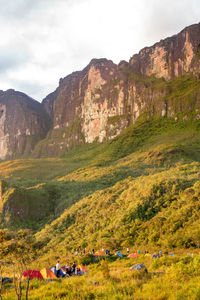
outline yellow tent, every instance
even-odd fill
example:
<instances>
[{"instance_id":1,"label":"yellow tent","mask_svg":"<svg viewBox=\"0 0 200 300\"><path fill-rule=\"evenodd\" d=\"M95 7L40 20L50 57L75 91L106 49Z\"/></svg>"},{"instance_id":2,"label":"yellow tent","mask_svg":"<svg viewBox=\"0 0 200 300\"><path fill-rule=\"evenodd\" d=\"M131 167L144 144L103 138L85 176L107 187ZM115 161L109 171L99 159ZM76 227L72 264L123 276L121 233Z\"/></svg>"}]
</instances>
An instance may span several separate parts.
<instances>
[{"instance_id":1,"label":"yellow tent","mask_svg":"<svg viewBox=\"0 0 200 300\"><path fill-rule=\"evenodd\" d=\"M42 275L44 279L56 279L57 278L55 274L49 269L47 268L43 268L40 272Z\"/></svg>"}]
</instances>

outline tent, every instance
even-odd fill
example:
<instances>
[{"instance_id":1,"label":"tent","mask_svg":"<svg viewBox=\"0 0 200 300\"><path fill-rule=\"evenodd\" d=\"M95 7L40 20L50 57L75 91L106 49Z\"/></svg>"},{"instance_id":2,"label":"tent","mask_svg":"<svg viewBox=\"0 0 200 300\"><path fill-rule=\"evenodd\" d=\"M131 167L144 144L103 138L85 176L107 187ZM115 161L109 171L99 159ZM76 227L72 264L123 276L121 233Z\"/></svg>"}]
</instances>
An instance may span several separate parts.
<instances>
[{"instance_id":1,"label":"tent","mask_svg":"<svg viewBox=\"0 0 200 300\"><path fill-rule=\"evenodd\" d=\"M142 271L147 272L147 269L145 265L143 264L138 263L140 264L136 264L131 267L130 270L135 271Z\"/></svg>"},{"instance_id":2,"label":"tent","mask_svg":"<svg viewBox=\"0 0 200 300\"><path fill-rule=\"evenodd\" d=\"M95 251L95 256L105 256L106 255L105 251L100 250L96 252Z\"/></svg>"},{"instance_id":3,"label":"tent","mask_svg":"<svg viewBox=\"0 0 200 300\"><path fill-rule=\"evenodd\" d=\"M55 274L49 269L47 268L43 268L40 272L44 279L53 279L57 278Z\"/></svg>"},{"instance_id":4,"label":"tent","mask_svg":"<svg viewBox=\"0 0 200 300\"><path fill-rule=\"evenodd\" d=\"M80 264L80 268L82 272L87 273L88 273L88 272L87 268L81 265Z\"/></svg>"},{"instance_id":5,"label":"tent","mask_svg":"<svg viewBox=\"0 0 200 300\"><path fill-rule=\"evenodd\" d=\"M61 270L64 274L65 275L67 273L66 266L62 266L61 269Z\"/></svg>"},{"instance_id":6,"label":"tent","mask_svg":"<svg viewBox=\"0 0 200 300\"><path fill-rule=\"evenodd\" d=\"M169 253L170 256L174 256L174 253L170 252Z\"/></svg>"},{"instance_id":7,"label":"tent","mask_svg":"<svg viewBox=\"0 0 200 300\"><path fill-rule=\"evenodd\" d=\"M56 271L56 267L54 266L55 267L51 267L50 269L55 275L56 277L57 272ZM60 270L60 277L64 277L65 275L63 271L62 272L62 267Z\"/></svg>"},{"instance_id":8,"label":"tent","mask_svg":"<svg viewBox=\"0 0 200 300\"><path fill-rule=\"evenodd\" d=\"M77 267L76 268L81 270L79 271L81 272L77 273L77 270L75 274L78 275L85 275L83 274L88 273L88 270L86 269L87 268L81 265L77 265Z\"/></svg>"},{"instance_id":9,"label":"tent","mask_svg":"<svg viewBox=\"0 0 200 300\"><path fill-rule=\"evenodd\" d=\"M11 279L7 277L0 277L0 283L2 281L3 284L10 283L12 283L12 279Z\"/></svg>"},{"instance_id":10,"label":"tent","mask_svg":"<svg viewBox=\"0 0 200 300\"><path fill-rule=\"evenodd\" d=\"M159 258L161 257L157 254L153 254L152 257L155 258Z\"/></svg>"},{"instance_id":11,"label":"tent","mask_svg":"<svg viewBox=\"0 0 200 300\"><path fill-rule=\"evenodd\" d=\"M39 279L43 279L43 277L40 271L36 270L26 270L25 272L24 270L23 277L23 278L27 278L34 279L34 278Z\"/></svg>"},{"instance_id":12,"label":"tent","mask_svg":"<svg viewBox=\"0 0 200 300\"><path fill-rule=\"evenodd\" d=\"M116 251L116 255L117 255L121 258L124 256L118 251L117 253Z\"/></svg>"},{"instance_id":13,"label":"tent","mask_svg":"<svg viewBox=\"0 0 200 300\"><path fill-rule=\"evenodd\" d=\"M136 258L140 256L140 254L136 253L132 253L127 257Z\"/></svg>"}]
</instances>

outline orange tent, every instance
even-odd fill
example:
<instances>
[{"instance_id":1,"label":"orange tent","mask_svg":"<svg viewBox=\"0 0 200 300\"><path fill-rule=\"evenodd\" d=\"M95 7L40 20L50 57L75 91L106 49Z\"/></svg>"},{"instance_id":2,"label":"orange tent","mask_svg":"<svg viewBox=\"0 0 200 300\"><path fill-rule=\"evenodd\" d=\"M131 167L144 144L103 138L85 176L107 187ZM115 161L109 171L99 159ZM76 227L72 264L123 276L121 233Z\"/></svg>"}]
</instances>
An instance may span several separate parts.
<instances>
[{"instance_id":1,"label":"orange tent","mask_svg":"<svg viewBox=\"0 0 200 300\"><path fill-rule=\"evenodd\" d=\"M80 266L81 270L85 273L88 273L88 271L86 267L82 265Z\"/></svg>"},{"instance_id":2,"label":"orange tent","mask_svg":"<svg viewBox=\"0 0 200 300\"><path fill-rule=\"evenodd\" d=\"M95 251L95 256L105 256L106 255L105 251L100 250L96 252Z\"/></svg>"},{"instance_id":3,"label":"orange tent","mask_svg":"<svg viewBox=\"0 0 200 300\"><path fill-rule=\"evenodd\" d=\"M49 269L47 268L43 268L40 272L44 279L56 279L57 278L55 274Z\"/></svg>"},{"instance_id":4,"label":"orange tent","mask_svg":"<svg viewBox=\"0 0 200 300\"><path fill-rule=\"evenodd\" d=\"M140 256L140 254L136 253L132 253L127 257L136 258Z\"/></svg>"},{"instance_id":5,"label":"orange tent","mask_svg":"<svg viewBox=\"0 0 200 300\"><path fill-rule=\"evenodd\" d=\"M80 269L80 275L83 275L84 273L88 273L88 272L87 268L81 265L77 265L77 268Z\"/></svg>"}]
</instances>

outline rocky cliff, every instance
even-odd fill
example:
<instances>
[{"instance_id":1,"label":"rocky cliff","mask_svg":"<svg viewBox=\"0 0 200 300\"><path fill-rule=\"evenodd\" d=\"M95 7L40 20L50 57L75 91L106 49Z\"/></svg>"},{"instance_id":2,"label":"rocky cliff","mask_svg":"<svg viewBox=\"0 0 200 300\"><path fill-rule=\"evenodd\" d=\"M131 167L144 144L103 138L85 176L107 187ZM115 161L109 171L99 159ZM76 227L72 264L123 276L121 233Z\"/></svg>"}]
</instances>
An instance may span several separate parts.
<instances>
[{"instance_id":1,"label":"rocky cliff","mask_svg":"<svg viewBox=\"0 0 200 300\"><path fill-rule=\"evenodd\" d=\"M137 54L132 57L129 62L132 67L133 72L140 73L144 75L149 76L162 77L168 80L178 76L182 75L186 72L200 73L198 68L196 68L197 64L196 57L200 50L200 24L195 24L184 29L178 34L166 39L162 40L151 47L147 47L143 49Z\"/></svg>"},{"instance_id":2,"label":"rocky cliff","mask_svg":"<svg viewBox=\"0 0 200 300\"><path fill-rule=\"evenodd\" d=\"M4 92L0 90L0 159L11 159L24 156L30 155L33 149L37 142L46 136L46 134L50 127L50 121L48 117L41 104L22 93L12 90L8 90Z\"/></svg>"},{"instance_id":3,"label":"rocky cliff","mask_svg":"<svg viewBox=\"0 0 200 300\"><path fill-rule=\"evenodd\" d=\"M102 142L111 139L116 136L129 125L134 123L140 117L150 117L154 116L161 117L165 116L177 118L186 117L188 111L194 111L199 115L199 82L200 32L200 23L186 28L178 34L170 38L162 40L151 47L145 48L131 58L129 62L122 61L118 66L108 59L93 59L85 69L79 72L75 72L60 80L59 86L56 91L45 98L43 102L44 107L53 120L53 128L48 134L46 139L38 144L34 152L34 156L48 155L52 156L63 153L66 149L82 143ZM182 76L179 82L173 79ZM190 85L195 88L188 91ZM178 95L177 90L182 91L182 94Z\"/></svg>"},{"instance_id":4,"label":"rocky cliff","mask_svg":"<svg viewBox=\"0 0 200 300\"><path fill-rule=\"evenodd\" d=\"M0 119L1 125L1 141L0 158L11 158L29 153L33 150L32 156L36 157L47 156L54 156L62 154L69 148L85 143L101 142L111 139L121 133L125 128L134 123L140 118L163 117L172 117L176 119L195 118L200 118L200 100L200 83L199 79L200 69L200 23L186 28L178 34L163 40L150 47L145 48L131 58L129 62L122 61L117 65L110 60L104 59L94 59L81 71L75 72L60 80L58 88L44 99L41 105L26 97L12 92L1 93L2 110ZM21 100L11 100L9 95L17 95ZM8 103L15 103L14 106Z\"/></svg>"}]
</instances>

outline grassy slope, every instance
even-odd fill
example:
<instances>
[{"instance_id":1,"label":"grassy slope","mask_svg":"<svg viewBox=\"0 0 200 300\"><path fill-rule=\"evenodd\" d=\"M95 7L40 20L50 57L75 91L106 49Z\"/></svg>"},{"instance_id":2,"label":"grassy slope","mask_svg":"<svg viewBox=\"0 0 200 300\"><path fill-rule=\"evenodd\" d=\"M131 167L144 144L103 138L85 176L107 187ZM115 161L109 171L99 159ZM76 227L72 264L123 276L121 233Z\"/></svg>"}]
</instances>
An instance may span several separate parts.
<instances>
[{"instance_id":1,"label":"grassy slope","mask_svg":"<svg viewBox=\"0 0 200 300\"><path fill-rule=\"evenodd\" d=\"M45 252L53 252L62 256L68 251L80 247L108 247L116 249L127 245L131 246L138 245L145 247L164 247L170 249L174 247L183 247L198 246L199 228L199 191L200 157L199 153L200 147L199 122L192 122L177 123L170 120L169 124L166 120L158 121L140 124L136 127L130 128L119 137L110 143L108 149L104 144L104 161L101 154L96 156L91 165L79 169L58 179L63 185L67 185L71 182L79 184L86 183L93 185L100 181L102 185L111 184L108 188L102 188L81 200L66 211L58 218L37 234L37 238L43 242ZM154 136L148 137L148 132L153 130ZM114 155L122 158L113 162ZM132 154L125 156L125 151Z\"/></svg>"},{"instance_id":2,"label":"grassy slope","mask_svg":"<svg viewBox=\"0 0 200 300\"><path fill-rule=\"evenodd\" d=\"M158 120L158 119L140 123L127 129L118 137L104 144L100 144L86 145L68 152L64 158L18 160L1 163L0 175L7 180L10 185L15 185L34 195L40 205L46 195L47 196L45 187L49 185L55 187L57 192L55 213L52 217L52 212L49 208L49 214L38 222L36 227L27 220L23 220L19 219L18 226L24 222L23 227L30 227L38 229L44 226L46 222L62 214L63 210L83 198L88 196L89 198L82 200L88 202L90 198L99 198L98 191L102 191L103 195L107 193L106 189L111 187L110 194L115 188L114 184L119 183L126 188L128 177L132 183L137 179L136 183L140 181L145 175L146 182L149 176L155 174L159 177L160 172L164 176L169 176L166 172L172 174L175 163L182 164L186 163L197 162L196 171L198 173L199 150L200 152L199 125L199 121L176 122L169 119ZM31 211L32 196L29 202L27 199L24 203ZM153 186L157 181L156 177L150 180ZM9 225L16 226L16 217L14 224L11 221ZM105 201L103 196L99 201ZM194 178L198 179L195 172ZM59 222L58 218L55 222Z\"/></svg>"},{"instance_id":3,"label":"grassy slope","mask_svg":"<svg viewBox=\"0 0 200 300\"><path fill-rule=\"evenodd\" d=\"M194 160L198 159L198 122L190 122L180 123L168 119L154 120L138 124L127 129L118 137L104 144L98 144L86 145L68 152L64 158L33 159L10 161L1 163L0 176L5 179L12 187L13 185L30 191L34 194L39 206L45 197L50 197L46 193L45 185L53 185L56 189L58 195L56 199L56 211L53 217L51 210L47 216L39 221L36 226L27 223L28 219L23 217L24 227L28 226L37 229L42 227L47 222L53 218L60 215L64 209L70 206L85 196L92 194L96 191L112 186L117 182L130 176L135 177L148 173L148 169L152 169L157 168L159 164L167 165L169 159L169 164L180 157L180 151L185 160L188 156ZM130 158L125 157L133 152L134 162L134 168L130 166ZM184 151L181 148L181 142L186 139ZM197 143L194 152L191 148L191 143ZM27 204L30 209L32 204L31 197ZM174 155L170 154L173 148L177 148ZM124 161L117 161L124 156ZM19 217L19 226L22 221ZM151 148L154 143L155 148ZM14 224L16 227L16 218ZM126 160L129 162L127 166Z\"/></svg>"}]
</instances>

